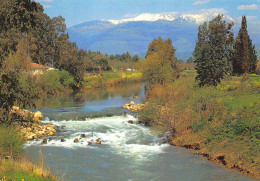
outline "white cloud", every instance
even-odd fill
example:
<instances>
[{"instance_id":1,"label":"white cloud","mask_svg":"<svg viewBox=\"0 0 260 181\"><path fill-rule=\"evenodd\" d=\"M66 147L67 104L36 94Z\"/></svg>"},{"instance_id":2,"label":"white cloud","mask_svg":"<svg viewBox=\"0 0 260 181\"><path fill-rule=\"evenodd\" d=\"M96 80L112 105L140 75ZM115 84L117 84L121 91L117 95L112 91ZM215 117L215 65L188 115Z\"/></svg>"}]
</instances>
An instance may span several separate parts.
<instances>
[{"instance_id":1,"label":"white cloud","mask_svg":"<svg viewBox=\"0 0 260 181\"><path fill-rule=\"evenodd\" d=\"M256 16L247 16L245 17L249 20L256 19L258 17Z\"/></svg>"},{"instance_id":2,"label":"white cloud","mask_svg":"<svg viewBox=\"0 0 260 181\"><path fill-rule=\"evenodd\" d=\"M228 11L223 8L212 8L210 9L206 9L194 10L183 12L183 14L201 14L205 13L216 14L227 14L230 12Z\"/></svg>"},{"instance_id":3,"label":"white cloud","mask_svg":"<svg viewBox=\"0 0 260 181\"><path fill-rule=\"evenodd\" d=\"M200 1L196 1L192 4L194 5L197 5L209 3L211 0L198 0Z\"/></svg>"},{"instance_id":4,"label":"white cloud","mask_svg":"<svg viewBox=\"0 0 260 181\"><path fill-rule=\"evenodd\" d=\"M252 4L250 5L241 5L237 7L237 9L242 10L255 10L259 9L259 6L256 4Z\"/></svg>"}]
</instances>

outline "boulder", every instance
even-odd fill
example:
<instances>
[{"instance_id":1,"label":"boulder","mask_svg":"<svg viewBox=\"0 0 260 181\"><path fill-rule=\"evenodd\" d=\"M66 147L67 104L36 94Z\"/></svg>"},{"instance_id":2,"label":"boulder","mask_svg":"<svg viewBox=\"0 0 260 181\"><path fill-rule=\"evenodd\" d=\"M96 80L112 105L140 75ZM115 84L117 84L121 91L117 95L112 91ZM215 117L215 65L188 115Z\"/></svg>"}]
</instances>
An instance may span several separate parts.
<instances>
[{"instance_id":1,"label":"boulder","mask_svg":"<svg viewBox=\"0 0 260 181\"><path fill-rule=\"evenodd\" d=\"M47 140L48 139L44 138L41 144L47 144Z\"/></svg>"},{"instance_id":2,"label":"boulder","mask_svg":"<svg viewBox=\"0 0 260 181\"><path fill-rule=\"evenodd\" d=\"M136 104L132 101L128 104L126 104L122 107L131 111L139 111L143 109L144 109L145 105L146 104Z\"/></svg>"},{"instance_id":3,"label":"boulder","mask_svg":"<svg viewBox=\"0 0 260 181\"><path fill-rule=\"evenodd\" d=\"M77 139L76 137L74 140L74 143L78 143L79 141L78 137Z\"/></svg>"},{"instance_id":4,"label":"boulder","mask_svg":"<svg viewBox=\"0 0 260 181\"><path fill-rule=\"evenodd\" d=\"M149 122L145 122L144 125L146 126L150 126Z\"/></svg>"},{"instance_id":5,"label":"boulder","mask_svg":"<svg viewBox=\"0 0 260 181\"><path fill-rule=\"evenodd\" d=\"M135 104L132 100L129 105L135 105Z\"/></svg>"},{"instance_id":6,"label":"boulder","mask_svg":"<svg viewBox=\"0 0 260 181\"><path fill-rule=\"evenodd\" d=\"M65 139L63 138L62 137L61 142L65 142Z\"/></svg>"},{"instance_id":7,"label":"boulder","mask_svg":"<svg viewBox=\"0 0 260 181\"><path fill-rule=\"evenodd\" d=\"M16 106L14 106L13 105L12 110L16 112L19 111L20 108Z\"/></svg>"},{"instance_id":8,"label":"boulder","mask_svg":"<svg viewBox=\"0 0 260 181\"><path fill-rule=\"evenodd\" d=\"M129 124L133 124L135 122L133 120L129 120L127 121Z\"/></svg>"},{"instance_id":9,"label":"boulder","mask_svg":"<svg viewBox=\"0 0 260 181\"><path fill-rule=\"evenodd\" d=\"M37 139L37 135L35 133L31 132L27 133L26 132L25 138L28 140Z\"/></svg>"},{"instance_id":10,"label":"boulder","mask_svg":"<svg viewBox=\"0 0 260 181\"><path fill-rule=\"evenodd\" d=\"M36 112L35 112L33 117L34 119L34 121L39 122L44 118L43 114L39 111L38 111Z\"/></svg>"},{"instance_id":11,"label":"boulder","mask_svg":"<svg viewBox=\"0 0 260 181\"><path fill-rule=\"evenodd\" d=\"M80 138L85 138L87 136L84 134L79 135L82 137Z\"/></svg>"},{"instance_id":12,"label":"boulder","mask_svg":"<svg viewBox=\"0 0 260 181\"><path fill-rule=\"evenodd\" d=\"M99 138L97 139L96 140L96 144L101 144L101 139Z\"/></svg>"},{"instance_id":13,"label":"boulder","mask_svg":"<svg viewBox=\"0 0 260 181\"><path fill-rule=\"evenodd\" d=\"M92 142L90 141L88 141L88 145L92 145Z\"/></svg>"}]
</instances>

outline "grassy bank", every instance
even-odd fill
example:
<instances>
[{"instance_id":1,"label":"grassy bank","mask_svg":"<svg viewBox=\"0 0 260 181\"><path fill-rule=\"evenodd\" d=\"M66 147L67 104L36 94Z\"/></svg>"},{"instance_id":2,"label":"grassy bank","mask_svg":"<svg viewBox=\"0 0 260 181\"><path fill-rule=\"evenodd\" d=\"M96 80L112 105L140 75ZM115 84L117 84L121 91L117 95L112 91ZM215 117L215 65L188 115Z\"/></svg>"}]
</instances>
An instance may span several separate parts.
<instances>
[{"instance_id":1,"label":"grassy bank","mask_svg":"<svg viewBox=\"0 0 260 181\"><path fill-rule=\"evenodd\" d=\"M239 77L227 77L218 87L205 87L201 88L196 85L194 76L187 76L187 71L184 76L173 83L165 86L155 85L151 87L148 92L147 98L150 104L147 108L140 113L140 118L151 123L153 125L162 125L164 129L172 131L171 142L172 144L194 150L195 152L204 156L211 160L217 161L229 168L235 169L247 174L260 178L260 160L259 156L260 138L260 76L254 75Z\"/></svg>"},{"instance_id":2,"label":"grassy bank","mask_svg":"<svg viewBox=\"0 0 260 181\"><path fill-rule=\"evenodd\" d=\"M142 81L142 73L138 72L125 72L119 73L108 72L104 73L90 73L85 75L83 83L83 89L101 88L108 87L112 87L118 85L130 83L138 82Z\"/></svg>"},{"instance_id":3,"label":"grassy bank","mask_svg":"<svg viewBox=\"0 0 260 181\"><path fill-rule=\"evenodd\" d=\"M25 142L23 136L19 131L19 129L13 126L0 125L0 180L7 181L13 180L14 181L28 180L33 181L57 180L60 178L55 177L45 166L42 158L40 164L34 164L24 158L23 153L23 146Z\"/></svg>"}]
</instances>

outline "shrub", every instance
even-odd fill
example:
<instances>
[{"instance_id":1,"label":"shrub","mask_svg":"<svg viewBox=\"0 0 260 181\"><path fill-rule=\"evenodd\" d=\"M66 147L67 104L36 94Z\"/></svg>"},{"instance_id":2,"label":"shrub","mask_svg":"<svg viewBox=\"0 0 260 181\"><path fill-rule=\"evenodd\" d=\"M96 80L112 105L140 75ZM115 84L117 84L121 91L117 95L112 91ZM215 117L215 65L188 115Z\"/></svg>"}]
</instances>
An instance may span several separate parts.
<instances>
[{"instance_id":1,"label":"shrub","mask_svg":"<svg viewBox=\"0 0 260 181\"><path fill-rule=\"evenodd\" d=\"M61 70L60 73L59 78L60 76L60 82L64 87L65 88L71 88L75 83L75 81L73 77L69 72L65 70Z\"/></svg>"},{"instance_id":2,"label":"shrub","mask_svg":"<svg viewBox=\"0 0 260 181\"><path fill-rule=\"evenodd\" d=\"M14 126L7 126L3 124L1 125L0 126L0 156L4 157L5 156L10 156L14 158L20 157L23 151L24 139L19 130Z\"/></svg>"},{"instance_id":3,"label":"shrub","mask_svg":"<svg viewBox=\"0 0 260 181\"><path fill-rule=\"evenodd\" d=\"M64 70L58 71L60 70L53 70L49 71L46 71L41 75L38 77L39 81L38 81L40 85L41 89L44 93L50 94L54 94L60 91L64 91L66 89L71 88L75 85L75 81L73 77L68 71Z\"/></svg>"},{"instance_id":4,"label":"shrub","mask_svg":"<svg viewBox=\"0 0 260 181\"><path fill-rule=\"evenodd\" d=\"M161 106L159 102L151 102L140 112L139 117L139 119L143 121L144 122L149 122L147 123L151 124L155 122L158 121L159 117L158 112L160 110Z\"/></svg>"},{"instance_id":5,"label":"shrub","mask_svg":"<svg viewBox=\"0 0 260 181\"><path fill-rule=\"evenodd\" d=\"M60 82L59 71L54 70L52 71L44 71L44 73L40 76L40 80L41 88L43 91L49 94L54 94L58 91L61 90L62 86L62 84Z\"/></svg>"}]
</instances>

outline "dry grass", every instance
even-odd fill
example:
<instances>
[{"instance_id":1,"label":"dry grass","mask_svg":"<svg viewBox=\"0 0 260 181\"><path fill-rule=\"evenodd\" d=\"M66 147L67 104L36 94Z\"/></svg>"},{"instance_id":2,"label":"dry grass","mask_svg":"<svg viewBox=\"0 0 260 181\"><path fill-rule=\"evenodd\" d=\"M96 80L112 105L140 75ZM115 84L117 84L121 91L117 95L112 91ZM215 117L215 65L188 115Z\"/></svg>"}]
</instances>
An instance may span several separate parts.
<instances>
[{"instance_id":1,"label":"dry grass","mask_svg":"<svg viewBox=\"0 0 260 181\"><path fill-rule=\"evenodd\" d=\"M260 169L259 150L260 138L259 131L260 98L259 93L260 88L258 84L260 76L255 75L251 75L246 77L230 77L223 81L222 84L216 87L205 87L201 88L196 85L193 77L181 78L170 84L162 86L160 85L154 85L149 88L147 97L149 104L140 114L140 118L146 121L150 121L151 125L162 125L172 132L172 137L171 142L176 145L197 150L202 154L210 155L212 160L218 160L226 164L227 167L237 169L244 173L248 173L257 177L260 176L259 169Z\"/></svg>"}]
</instances>

